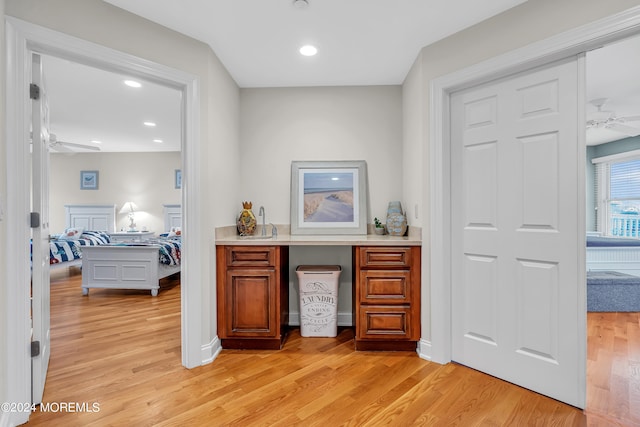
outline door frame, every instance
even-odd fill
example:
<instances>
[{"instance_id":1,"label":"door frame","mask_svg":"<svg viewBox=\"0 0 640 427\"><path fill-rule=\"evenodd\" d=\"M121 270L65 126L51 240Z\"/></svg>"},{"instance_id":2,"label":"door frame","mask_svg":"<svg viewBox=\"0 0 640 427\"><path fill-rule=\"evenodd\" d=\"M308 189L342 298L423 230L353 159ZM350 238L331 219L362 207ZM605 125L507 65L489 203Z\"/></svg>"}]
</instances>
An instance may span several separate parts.
<instances>
[{"instance_id":1,"label":"door frame","mask_svg":"<svg viewBox=\"0 0 640 427\"><path fill-rule=\"evenodd\" d=\"M202 316L201 300L203 294L201 268L205 264L206 256L201 250L203 238L200 233L188 233L189 225L196 224L200 205L198 200L200 171L200 109L199 80L197 76L15 18L6 16L6 56L7 60L6 95L7 178L13 184L7 187L6 221L8 253L16 254L15 261L7 263L6 282L11 285L7 290L6 317L12 321L5 342L8 349L5 369L7 388L6 400L12 402L30 402L31 364L29 350L30 330L29 315L30 305L28 287L18 285L30 282L29 242L30 232L28 221L30 193L29 188L29 138L30 102L28 90L31 72L30 58L32 52L59 57L106 70L129 74L177 89L182 93L182 167L183 172L182 203L184 235L182 249L184 254L181 272L181 282L190 286L181 286L181 334L182 364L188 368L203 365L203 348L201 344ZM16 419L17 423L28 421L28 414L13 414L20 418L26 416L23 420Z\"/></svg>"},{"instance_id":2,"label":"door frame","mask_svg":"<svg viewBox=\"0 0 640 427\"><path fill-rule=\"evenodd\" d=\"M452 329L451 324L452 309L451 284L451 247L450 243L451 229L450 215L451 211L450 187L450 97L451 93L516 73L523 72L561 59L580 54L626 37L640 33L640 6L625 11L507 53L472 66L435 79L430 82L430 128L428 153L430 158L424 160L430 167L430 181L429 194L425 192L424 199L430 201L430 233L425 233L424 240L430 244L431 250L427 259L423 259L423 263L430 266L426 282L430 284L431 309L430 340L421 343L421 353L432 361L443 364L451 362ZM576 248L584 264L585 254L584 242L577 242ZM581 209L582 215L577 220L579 229L585 230L585 211ZM586 284L580 297L585 308L581 315L586 318ZM586 355L586 334L579 339L582 350ZM586 372L586 360L580 360L577 367ZM578 194L578 203L585 203L585 194ZM580 148L585 151L584 132L582 138ZM584 98L581 103L584 116ZM584 176L584 164L581 169Z\"/></svg>"}]
</instances>

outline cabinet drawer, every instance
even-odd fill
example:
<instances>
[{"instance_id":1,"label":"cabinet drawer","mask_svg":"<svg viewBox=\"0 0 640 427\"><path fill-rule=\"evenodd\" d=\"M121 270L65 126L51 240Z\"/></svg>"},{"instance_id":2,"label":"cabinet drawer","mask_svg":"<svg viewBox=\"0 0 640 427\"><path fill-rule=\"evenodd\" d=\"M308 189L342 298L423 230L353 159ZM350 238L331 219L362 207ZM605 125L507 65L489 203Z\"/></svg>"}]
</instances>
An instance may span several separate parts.
<instances>
[{"instance_id":1,"label":"cabinet drawer","mask_svg":"<svg viewBox=\"0 0 640 427\"><path fill-rule=\"evenodd\" d=\"M226 265L229 267L264 267L275 266L275 247L259 246L226 246L225 251Z\"/></svg>"},{"instance_id":2,"label":"cabinet drawer","mask_svg":"<svg viewBox=\"0 0 640 427\"><path fill-rule=\"evenodd\" d=\"M405 339L409 340L412 339L411 320L411 307L399 305L400 306L361 306L358 325L357 338L360 339L400 340Z\"/></svg>"},{"instance_id":3,"label":"cabinet drawer","mask_svg":"<svg viewBox=\"0 0 640 427\"><path fill-rule=\"evenodd\" d=\"M407 304L411 303L411 273L407 270L361 270L359 283L360 291L360 303L365 304Z\"/></svg>"},{"instance_id":4,"label":"cabinet drawer","mask_svg":"<svg viewBox=\"0 0 640 427\"><path fill-rule=\"evenodd\" d=\"M360 265L362 268L375 267L383 267L387 268L392 267L402 267L409 268L411 265L411 247L364 247L360 249Z\"/></svg>"}]
</instances>

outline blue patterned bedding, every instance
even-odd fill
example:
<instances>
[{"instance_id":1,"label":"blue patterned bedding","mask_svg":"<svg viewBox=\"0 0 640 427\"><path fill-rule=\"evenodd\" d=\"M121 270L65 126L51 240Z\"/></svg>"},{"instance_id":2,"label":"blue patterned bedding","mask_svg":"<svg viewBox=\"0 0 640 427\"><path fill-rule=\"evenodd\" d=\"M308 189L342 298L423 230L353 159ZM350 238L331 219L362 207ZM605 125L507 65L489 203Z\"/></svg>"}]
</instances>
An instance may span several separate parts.
<instances>
[{"instance_id":1,"label":"blue patterned bedding","mask_svg":"<svg viewBox=\"0 0 640 427\"><path fill-rule=\"evenodd\" d=\"M160 246L159 253L159 263L170 266L175 266L180 265L181 261L181 240L161 240L155 243Z\"/></svg>"},{"instance_id":2,"label":"blue patterned bedding","mask_svg":"<svg viewBox=\"0 0 640 427\"><path fill-rule=\"evenodd\" d=\"M81 246L96 246L110 243L110 237L108 233L99 231L84 231L79 239L75 240L54 240L50 242L50 264L58 264L64 262L72 261L77 259L81 259Z\"/></svg>"}]
</instances>

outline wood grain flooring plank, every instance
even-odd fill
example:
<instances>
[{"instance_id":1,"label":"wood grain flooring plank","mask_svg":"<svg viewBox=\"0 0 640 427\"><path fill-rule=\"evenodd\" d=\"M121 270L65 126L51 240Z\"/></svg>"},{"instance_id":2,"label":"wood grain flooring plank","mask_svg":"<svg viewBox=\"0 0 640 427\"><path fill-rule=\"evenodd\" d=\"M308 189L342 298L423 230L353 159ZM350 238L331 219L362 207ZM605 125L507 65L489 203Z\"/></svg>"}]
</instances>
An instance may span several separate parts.
<instances>
[{"instance_id":1,"label":"wood grain flooring plank","mask_svg":"<svg viewBox=\"0 0 640 427\"><path fill-rule=\"evenodd\" d=\"M415 352L355 352L352 328L340 328L336 337L301 338L298 329L293 329L281 350L223 350L212 364L191 369L181 367L180 342L180 277L164 278L161 293L153 299L147 292L92 289L88 297L81 296L81 277L78 271L53 272L51 292L51 360L43 402L100 402L100 412L33 412L28 426L67 426L322 426L520 426L640 426L640 325L638 313L588 313L587 381L587 411L582 411L455 363L440 365L420 359Z\"/></svg>"}]
</instances>

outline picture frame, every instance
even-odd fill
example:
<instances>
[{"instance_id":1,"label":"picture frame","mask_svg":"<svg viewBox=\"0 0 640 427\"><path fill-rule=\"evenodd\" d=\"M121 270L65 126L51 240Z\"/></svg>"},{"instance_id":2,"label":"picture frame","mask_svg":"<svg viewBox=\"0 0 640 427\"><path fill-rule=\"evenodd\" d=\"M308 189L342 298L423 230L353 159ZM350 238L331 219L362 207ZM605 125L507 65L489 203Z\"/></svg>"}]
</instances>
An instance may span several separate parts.
<instances>
[{"instance_id":1,"label":"picture frame","mask_svg":"<svg viewBox=\"0 0 640 427\"><path fill-rule=\"evenodd\" d=\"M293 161L291 167L291 207L290 211L291 235L367 235L367 170L365 161Z\"/></svg>"},{"instance_id":2,"label":"picture frame","mask_svg":"<svg viewBox=\"0 0 640 427\"><path fill-rule=\"evenodd\" d=\"M80 171L80 190L99 190L99 171L95 170L93 171Z\"/></svg>"},{"instance_id":3,"label":"picture frame","mask_svg":"<svg viewBox=\"0 0 640 427\"><path fill-rule=\"evenodd\" d=\"M181 171L180 169L176 169L175 172L175 189L181 189L182 185L182 176Z\"/></svg>"}]
</instances>

